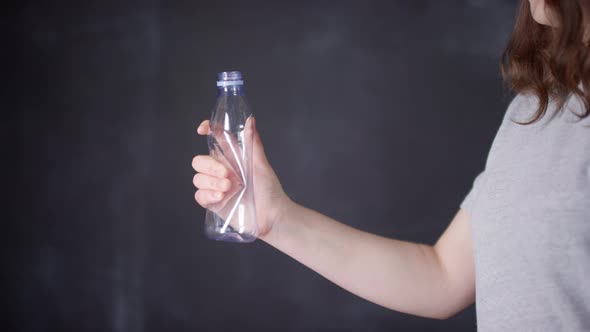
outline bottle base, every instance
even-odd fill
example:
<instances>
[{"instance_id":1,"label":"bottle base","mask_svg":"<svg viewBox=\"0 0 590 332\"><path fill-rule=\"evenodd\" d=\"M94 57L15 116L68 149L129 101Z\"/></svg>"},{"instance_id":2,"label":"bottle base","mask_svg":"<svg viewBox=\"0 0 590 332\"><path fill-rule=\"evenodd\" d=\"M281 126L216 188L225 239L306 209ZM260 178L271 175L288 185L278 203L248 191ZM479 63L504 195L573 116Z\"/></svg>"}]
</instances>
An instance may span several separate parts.
<instances>
[{"instance_id":1,"label":"bottle base","mask_svg":"<svg viewBox=\"0 0 590 332\"><path fill-rule=\"evenodd\" d=\"M247 243L254 242L257 237L249 234L242 234L234 232L226 232L224 233L206 233L206 236L210 239L218 241L228 242L241 243Z\"/></svg>"},{"instance_id":2,"label":"bottle base","mask_svg":"<svg viewBox=\"0 0 590 332\"><path fill-rule=\"evenodd\" d=\"M205 235L210 239L218 241L241 243L247 243L255 241L258 234L255 223L253 228L244 227L239 231L231 226L217 214L207 209L205 224ZM238 221L244 221L243 219Z\"/></svg>"}]
</instances>

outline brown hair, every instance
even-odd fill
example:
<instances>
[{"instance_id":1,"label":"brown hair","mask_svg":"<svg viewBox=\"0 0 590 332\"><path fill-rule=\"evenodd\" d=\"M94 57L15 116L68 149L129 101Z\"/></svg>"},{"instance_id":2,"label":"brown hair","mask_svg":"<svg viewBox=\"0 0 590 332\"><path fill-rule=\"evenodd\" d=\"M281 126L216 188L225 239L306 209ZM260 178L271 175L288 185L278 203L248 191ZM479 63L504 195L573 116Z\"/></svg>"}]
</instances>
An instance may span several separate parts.
<instances>
[{"instance_id":1,"label":"brown hair","mask_svg":"<svg viewBox=\"0 0 590 332\"><path fill-rule=\"evenodd\" d=\"M530 92L536 95L539 101L539 107L531 120L522 124L531 124L543 117L547 111L550 98L556 101L558 111L562 111L564 105L568 97L572 94L577 95L583 102L585 109L584 114L577 114L581 119L590 115L590 46L585 38L589 38L590 28L585 21L590 13L590 0L545 0L546 11L550 19L557 21L557 27L541 25L534 20L531 14L529 0L521 0L520 6L513 31L502 57L501 67L503 76L509 87L515 92Z\"/></svg>"}]
</instances>

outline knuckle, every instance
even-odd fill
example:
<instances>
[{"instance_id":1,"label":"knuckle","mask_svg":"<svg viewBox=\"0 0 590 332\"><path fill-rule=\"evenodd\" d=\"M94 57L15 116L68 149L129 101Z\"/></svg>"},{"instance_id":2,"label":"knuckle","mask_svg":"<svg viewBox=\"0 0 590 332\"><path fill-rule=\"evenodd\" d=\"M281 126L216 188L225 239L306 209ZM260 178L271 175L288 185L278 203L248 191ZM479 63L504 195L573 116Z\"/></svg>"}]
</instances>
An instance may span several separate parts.
<instances>
[{"instance_id":1,"label":"knuckle","mask_svg":"<svg viewBox=\"0 0 590 332\"><path fill-rule=\"evenodd\" d=\"M217 174L221 175L219 176L222 177L227 177L227 170L223 165L219 165L217 169Z\"/></svg>"},{"instance_id":2,"label":"knuckle","mask_svg":"<svg viewBox=\"0 0 590 332\"><path fill-rule=\"evenodd\" d=\"M210 180L209 180L211 188L214 188L219 189L220 187L220 181L214 178L210 178Z\"/></svg>"},{"instance_id":3,"label":"knuckle","mask_svg":"<svg viewBox=\"0 0 590 332\"><path fill-rule=\"evenodd\" d=\"M210 174L217 174L217 168L215 162L209 162L207 166L207 172Z\"/></svg>"}]
</instances>

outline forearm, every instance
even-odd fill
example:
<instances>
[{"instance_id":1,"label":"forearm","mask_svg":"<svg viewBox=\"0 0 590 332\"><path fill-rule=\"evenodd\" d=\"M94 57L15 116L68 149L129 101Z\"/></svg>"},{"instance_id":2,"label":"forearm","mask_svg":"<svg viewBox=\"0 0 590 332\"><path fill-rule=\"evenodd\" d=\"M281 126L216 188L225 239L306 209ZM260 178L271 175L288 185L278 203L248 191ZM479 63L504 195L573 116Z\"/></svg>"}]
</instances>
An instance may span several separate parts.
<instances>
[{"instance_id":1,"label":"forearm","mask_svg":"<svg viewBox=\"0 0 590 332\"><path fill-rule=\"evenodd\" d=\"M444 274L435 252L431 246L389 239L355 229L332 219L317 212L294 203L289 203L271 232L261 239L312 269L343 288L365 299L391 309L416 315L438 318L447 317L448 311L444 305L449 289L445 284Z\"/></svg>"}]
</instances>

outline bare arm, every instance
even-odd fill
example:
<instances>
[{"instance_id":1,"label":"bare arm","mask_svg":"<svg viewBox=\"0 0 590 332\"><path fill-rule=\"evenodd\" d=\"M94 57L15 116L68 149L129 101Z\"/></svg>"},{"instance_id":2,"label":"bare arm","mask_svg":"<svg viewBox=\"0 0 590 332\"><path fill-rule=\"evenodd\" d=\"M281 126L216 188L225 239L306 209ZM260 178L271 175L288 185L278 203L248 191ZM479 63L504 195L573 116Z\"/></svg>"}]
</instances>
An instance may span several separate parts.
<instances>
[{"instance_id":1,"label":"bare arm","mask_svg":"<svg viewBox=\"0 0 590 332\"><path fill-rule=\"evenodd\" d=\"M246 130L253 130L254 136L253 150L254 186L257 220L261 239L290 256L347 290L370 301L391 309L416 315L442 319L452 315L474 302L474 272L470 223L468 213L460 209L450 225L434 246L394 240L355 229L291 201L284 192L277 177L267 159L253 118L247 121ZM196 156L193 161L193 166L197 173L192 181L199 190L195 194L196 200L203 208L219 202L223 196L232 194L225 167L209 156ZM200 135L208 134L208 121L204 121L197 130Z\"/></svg>"},{"instance_id":2,"label":"bare arm","mask_svg":"<svg viewBox=\"0 0 590 332\"><path fill-rule=\"evenodd\" d=\"M390 309L421 316L444 319L463 309L474 301L474 277L470 227L467 213L460 210L448 228L434 246L412 243L386 238L358 230L338 222L315 211L293 203L287 205L270 233L261 239L297 260L343 288L361 297Z\"/></svg>"}]
</instances>

